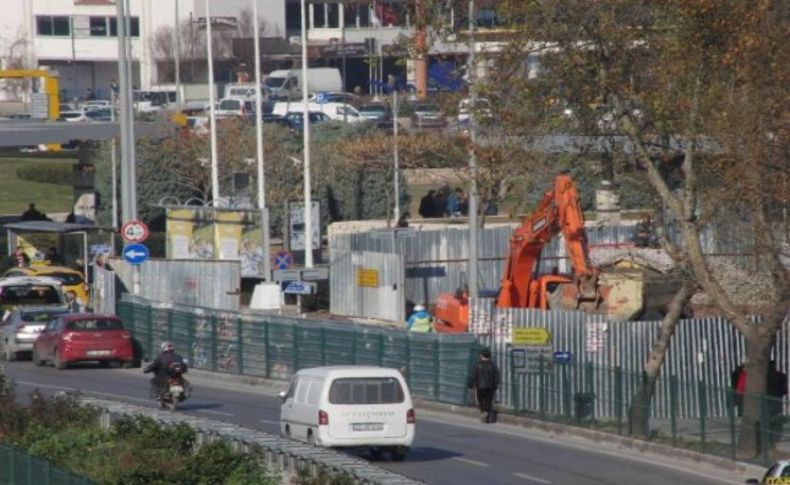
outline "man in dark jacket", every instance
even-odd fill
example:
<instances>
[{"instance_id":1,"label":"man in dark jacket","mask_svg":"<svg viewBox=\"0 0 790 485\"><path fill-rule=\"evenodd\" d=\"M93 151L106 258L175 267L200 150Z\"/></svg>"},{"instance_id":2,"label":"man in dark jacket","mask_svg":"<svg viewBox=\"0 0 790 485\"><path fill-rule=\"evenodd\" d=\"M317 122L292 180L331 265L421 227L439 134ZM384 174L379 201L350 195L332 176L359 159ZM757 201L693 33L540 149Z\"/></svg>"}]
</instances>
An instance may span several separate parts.
<instances>
[{"instance_id":1,"label":"man in dark jacket","mask_svg":"<svg viewBox=\"0 0 790 485\"><path fill-rule=\"evenodd\" d=\"M186 373L186 364L183 358L179 355L175 353L175 348L172 342L163 342L160 347L160 354L156 359L146 366L143 372L148 373L154 372L154 376L151 380L152 389L156 389L158 397L162 392L163 388L168 382L170 366L176 363L183 364Z\"/></svg>"},{"instance_id":2,"label":"man in dark jacket","mask_svg":"<svg viewBox=\"0 0 790 485\"><path fill-rule=\"evenodd\" d=\"M473 367L468 382L468 387L475 390L478 407L481 413L481 422L488 423L494 422L495 418L495 412L493 406L494 396L499 386L500 380L500 373L495 363L491 361L491 351L488 349L483 349L480 354L480 360Z\"/></svg>"}]
</instances>

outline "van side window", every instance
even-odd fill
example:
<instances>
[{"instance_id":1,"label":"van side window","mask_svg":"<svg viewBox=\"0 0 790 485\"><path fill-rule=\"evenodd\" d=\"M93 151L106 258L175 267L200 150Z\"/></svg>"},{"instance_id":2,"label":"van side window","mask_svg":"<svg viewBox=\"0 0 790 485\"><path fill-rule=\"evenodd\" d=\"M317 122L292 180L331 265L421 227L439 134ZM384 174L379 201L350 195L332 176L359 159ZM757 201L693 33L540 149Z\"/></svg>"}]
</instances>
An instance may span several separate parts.
<instances>
[{"instance_id":1,"label":"van side window","mask_svg":"<svg viewBox=\"0 0 790 485\"><path fill-rule=\"evenodd\" d=\"M397 379L393 378L342 378L334 380L330 389L329 398L330 403L335 404L393 404L403 402L405 398L403 389Z\"/></svg>"},{"instance_id":2,"label":"van side window","mask_svg":"<svg viewBox=\"0 0 790 485\"><path fill-rule=\"evenodd\" d=\"M298 384L296 391L296 395L295 402L302 404L306 403L307 392L309 385L309 380L303 379L299 379Z\"/></svg>"},{"instance_id":3,"label":"van side window","mask_svg":"<svg viewBox=\"0 0 790 485\"><path fill-rule=\"evenodd\" d=\"M297 387L299 379L295 376L290 382L286 392L286 400L289 399L293 398L296 392Z\"/></svg>"},{"instance_id":4,"label":"van side window","mask_svg":"<svg viewBox=\"0 0 790 485\"><path fill-rule=\"evenodd\" d=\"M323 381L321 380L315 379L310 381L309 389L307 395L307 403L312 405L313 404L317 405L319 402L321 393L323 386Z\"/></svg>"}]
</instances>

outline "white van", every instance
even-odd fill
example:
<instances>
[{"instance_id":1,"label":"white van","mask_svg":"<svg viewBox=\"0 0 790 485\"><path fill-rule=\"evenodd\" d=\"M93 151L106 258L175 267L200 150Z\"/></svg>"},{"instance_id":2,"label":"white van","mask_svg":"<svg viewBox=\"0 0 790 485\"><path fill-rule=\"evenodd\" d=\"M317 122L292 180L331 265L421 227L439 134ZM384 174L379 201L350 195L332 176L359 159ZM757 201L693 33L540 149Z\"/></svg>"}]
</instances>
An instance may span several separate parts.
<instances>
[{"instance_id":1,"label":"white van","mask_svg":"<svg viewBox=\"0 0 790 485\"><path fill-rule=\"evenodd\" d=\"M395 369L370 366L332 366L300 370L292 379L286 391L281 392L281 432L283 436L324 447L369 447L375 455L388 451L394 460L399 461L404 459L414 439L415 427L415 415L409 390L400 372Z\"/></svg>"},{"instance_id":2,"label":"white van","mask_svg":"<svg viewBox=\"0 0 790 485\"><path fill-rule=\"evenodd\" d=\"M276 100L301 99L302 93L302 69L289 69L287 70L277 70L270 72L264 81L269 99ZM335 92L343 90L343 83L339 69L324 67L308 68L307 88L309 95L320 91Z\"/></svg>"},{"instance_id":3,"label":"white van","mask_svg":"<svg viewBox=\"0 0 790 485\"><path fill-rule=\"evenodd\" d=\"M309 112L320 112L324 114L333 121L346 121L349 123L357 123L366 122L367 120L353 105L335 102L321 103L308 102L308 108ZM272 114L283 116L290 112L304 112L303 103L299 102L284 102L280 101L275 103L272 109Z\"/></svg>"}]
</instances>

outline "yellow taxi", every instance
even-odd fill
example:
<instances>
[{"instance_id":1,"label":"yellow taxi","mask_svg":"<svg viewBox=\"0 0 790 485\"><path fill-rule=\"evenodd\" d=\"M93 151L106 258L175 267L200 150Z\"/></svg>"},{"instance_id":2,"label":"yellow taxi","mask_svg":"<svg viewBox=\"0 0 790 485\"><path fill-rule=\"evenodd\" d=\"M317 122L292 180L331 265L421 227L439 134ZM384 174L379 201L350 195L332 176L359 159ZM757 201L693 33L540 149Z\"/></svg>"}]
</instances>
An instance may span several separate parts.
<instances>
[{"instance_id":1,"label":"yellow taxi","mask_svg":"<svg viewBox=\"0 0 790 485\"><path fill-rule=\"evenodd\" d=\"M86 307L89 305L89 287L86 283L81 272L64 266L42 265L34 264L30 266L13 268L7 271L3 276L44 276L53 278L62 282L64 294L72 290L75 293L76 297L82 301Z\"/></svg>"}]
</instances>

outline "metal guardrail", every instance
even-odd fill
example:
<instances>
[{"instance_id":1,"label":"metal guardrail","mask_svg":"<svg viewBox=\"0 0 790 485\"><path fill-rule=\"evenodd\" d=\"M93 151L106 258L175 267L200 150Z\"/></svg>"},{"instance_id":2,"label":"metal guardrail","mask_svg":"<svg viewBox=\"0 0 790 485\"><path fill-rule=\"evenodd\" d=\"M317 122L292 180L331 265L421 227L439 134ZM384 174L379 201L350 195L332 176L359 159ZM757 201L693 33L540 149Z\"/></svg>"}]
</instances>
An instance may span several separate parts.
<instances>
[{"instance_id":1,"label":"metal guardrail","mask_svg":"<svg viewBox=\"0 0 790 485\"><path fill-rule=\"evenodd\" d=\"M0 485L94 485L95 483L87 478L82 477L54 466L48 461L34 456L22 450L6 445L0 444Z\"/></svg>"},{"instance_id":2,"label":"metal guardrail","mask_svg":"<svg viewBox=\"0 0 790 485\"><path fill-rule=\"evenodd\" d=\"M352 477L358 484L404 485L415 485L423 483L373 465L366 461L334 450L312 446L260 431L241 427L233 424L172 412L83 396L79 400L86 405L96 407L101 411L100 422L103 427L108 428L121 416L128 415L147 417L163 425L186 424L196 431L197 445L218 440L229 442L237 451L250 452L260 448L266 467L292 477L301 470L306 470L314 474L323 471L332 475L343 474Z\"/></svg>"}]
</instances>

